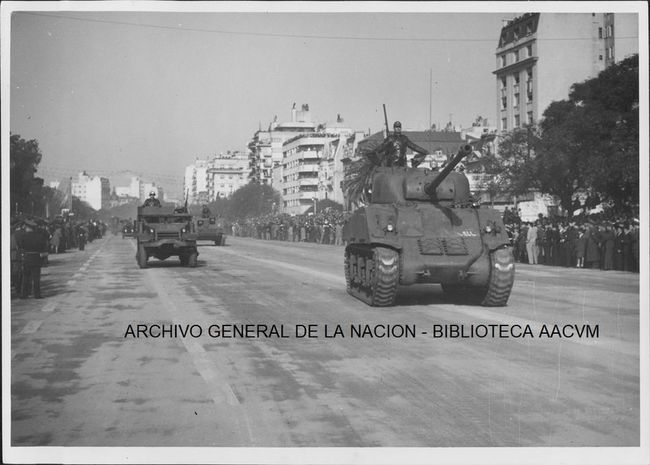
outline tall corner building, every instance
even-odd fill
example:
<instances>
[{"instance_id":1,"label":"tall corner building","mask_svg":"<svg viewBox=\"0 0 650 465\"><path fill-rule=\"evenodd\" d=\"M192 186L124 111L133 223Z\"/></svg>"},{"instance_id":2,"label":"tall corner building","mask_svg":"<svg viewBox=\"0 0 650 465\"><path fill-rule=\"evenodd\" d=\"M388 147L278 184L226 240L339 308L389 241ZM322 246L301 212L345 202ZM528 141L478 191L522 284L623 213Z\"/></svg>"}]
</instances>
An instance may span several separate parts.
<instances>
[{"instance_id":1,"label":"tall corner building","mask_svg":"<svg viewBox=\"0 0 650 465\"><path fill-rule=\"evenodd\" d=\"M608 66L638 52L638 15L629 13L528 13L507 22L502 28L496 53L496 75L497 126L499 131L507 131L537 122L551 102L567 99L572 84L595 77Z\"/></svg>"}]
</instances>

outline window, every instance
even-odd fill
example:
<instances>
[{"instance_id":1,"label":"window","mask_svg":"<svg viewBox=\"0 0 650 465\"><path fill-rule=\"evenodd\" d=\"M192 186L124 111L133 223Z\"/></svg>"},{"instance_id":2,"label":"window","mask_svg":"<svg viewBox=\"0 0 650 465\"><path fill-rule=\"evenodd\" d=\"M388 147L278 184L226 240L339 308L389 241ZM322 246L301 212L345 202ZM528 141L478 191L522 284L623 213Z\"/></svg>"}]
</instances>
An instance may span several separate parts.
<instances>
[{"instance_id":1,"label":"window","mask_svg":"<svg viewBox=\"0 0 650 465\"><path fill-rule=\"evenodd\" d=\"M526 25L526 34L528 35L532 34L532 23L530 22L529 21Z\"/></svg>"},{"instance_id":2,"label":"window","mask_svg":"<svg viewBox=\"0 0 650 465\"><path fill-rule=\"evenodd\" d=\"M520 95L519 93L515 93L514 95L513 104L513 108L518 108L519 105Z\"/></svg>"},{"instance_id":3,"label":"window","mask_svg":"<svg viewBox=\"0 0 650 465\"><path fill-rule=\"evenodd\" d=\"M514 118L514 127L516 128L520 127L520 115L516 114Z\"/></svg>"},{"instance_id":4,"label":"window","mask_svg":"<svg viewBox=\"0 0 650 465\"><path fill-rule=\"evenodd\" d=\"M505 89L507 85L506 81L506 77L504 76L502 77L501 78L501 88L504 89Z\"/></svg>"},{"instance_id":5,"label":"window","mask_svg":"<svg viewBox=\"0 0 650 465\"><path fill-rule=\"evenodd\" d=\"M505 67L506 65L506 55L502 55L501 58L501 67Z\"/></svg>"},{"instance_id":6,"label":"window","mask_svg":"<svg viewBox=\"0 0 650 465\"><path fill-rule=\"evenodd\" d=\"M519 50L515 50L513 53L514 58L514 62L518 62L519 60Z\"/></svg>"},{"instance_id":7,"label":"window","mask_svg":"<svg viewBox=\"0 0 650 465\"><path fill-rule=\"evenodd\" d=\"M501 109L504 110L507 108L507 96L506 98L505 96L501 98Z\"/></svg>"},{"instance_id":8,"label":"window","mask_svg":"<svg viewBox=\"0 0 650 465\"><path fill-rule=\"evenodd\" d=\"M517 73L513 75L514 83L515 85L519 85L520 81L520 78L519 73Z\"/></svg>"},{"instance_id":9,"label":"window","mask_svg":"<svg viewBox=\"0 0 650 465\"><path fill-rule=\"evenodd\" d=\"M603 38L603 29L604 28L600 27L598 29L598 38L601 39Z\"/></svg>"},{"instance_id":10,"label":"window","mask_svg":"<svg viewBox=\"0 0 650 465\"><path fill-rule=\"evenodd\" d=\"M603 56L601 53L599 56L599 61L602 61L603 60Z\"/></svg>"},{"instance_id":11,"label":"window","mask_svg":"<svg viewBox=\"0 0 650 465\"><path fill-rule=\"evenodd\" d=\"M610 56L610 48L606 48L606 58L608 61L611 57Z\"/></svg>"},{"instance_id":12,"label":"window","mask_svg":"<svg viewBox=\"0 0 650 465\"><path fill-rule=\"evenodd\" d=\"M502 118L501 123L501 129L504 131L508 129L507 126L507 118Z\"/></svg>"},{"instance_id":13,"label":"window","mask_svg":"<svg viewBox=\"0 0 650 465\"><path fill-rule=\"evenodd\" d=\"M528 44L526 48L527 52L527 57L532 57L533 55L533 49L532 44Z\"/></svg>"},{"instance_id":14,"label":"window","mask_svg":"<svg viewBox=\"0 0 650 465\"><path fill-rule=\"evenodd\" d=\"M533 118L533 113L534 112L530 111L528 112L527 113L527 122L528 124L532 124L534 123Z\"/></svg>"}]
</instances>

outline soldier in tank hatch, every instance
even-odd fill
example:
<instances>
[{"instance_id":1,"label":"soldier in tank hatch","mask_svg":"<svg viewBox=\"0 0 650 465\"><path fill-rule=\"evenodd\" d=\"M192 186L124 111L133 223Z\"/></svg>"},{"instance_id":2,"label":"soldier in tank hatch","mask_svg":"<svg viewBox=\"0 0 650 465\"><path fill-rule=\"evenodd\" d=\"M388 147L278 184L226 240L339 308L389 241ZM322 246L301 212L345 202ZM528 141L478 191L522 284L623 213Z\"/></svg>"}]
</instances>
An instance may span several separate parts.
<instances>
[{"instance_id":1,"label":"soldier in tank hatch","mask_svg":"<svg viewBox=\"0 0 650 465\"><path fill-rule=\"evenodd\" d=\"M417 167L424 159L428 153L427 150L415 144L405 135L401 133L401 122L397 121L393 124L394 132L388 135L377 150L380 153L384 153L384 157L381 161L380 165L385 166L394 166L405 167L407 163L406 156L407 147L417 153L412 160L412 166Z\"/></svg>"}]
</instances>

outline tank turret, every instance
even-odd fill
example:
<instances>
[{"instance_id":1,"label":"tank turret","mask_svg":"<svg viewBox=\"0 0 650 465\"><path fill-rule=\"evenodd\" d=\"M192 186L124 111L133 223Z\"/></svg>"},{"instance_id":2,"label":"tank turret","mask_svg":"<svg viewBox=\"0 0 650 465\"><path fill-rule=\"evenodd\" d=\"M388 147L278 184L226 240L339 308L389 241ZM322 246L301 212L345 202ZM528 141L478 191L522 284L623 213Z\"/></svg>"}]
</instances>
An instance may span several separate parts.
<instances>
[{"instance_id":1,"label":"tank turret","mask_svg":"<svg viewBox=\"0 0 650 465\"><path fill-rule=\"evenodd\" d=\"M449 163L444 166L444 167L430 183L426 184L424 189L427 194L433 198L437 197L437 189L441 184L461 161L463 158L472 153L472 149L471 145L467 144L461 147L458 152Z\"/></svg>"}]
</instances>

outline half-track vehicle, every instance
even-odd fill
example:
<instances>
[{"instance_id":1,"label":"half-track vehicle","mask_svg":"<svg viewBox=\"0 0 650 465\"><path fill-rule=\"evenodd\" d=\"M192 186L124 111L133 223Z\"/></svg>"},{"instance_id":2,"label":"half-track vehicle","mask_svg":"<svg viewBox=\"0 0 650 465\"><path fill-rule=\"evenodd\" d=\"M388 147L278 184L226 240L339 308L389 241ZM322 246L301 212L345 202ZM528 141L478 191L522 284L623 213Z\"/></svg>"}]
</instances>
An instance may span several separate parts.
<instances>
[{"instance_id":1,"label":"half-track vehicle","mask_svg":"<svg viewBox=\"0 0 650 465\"><path fill-rule=\"evenodd\" d=\"M225 246L226 235L224 234L222 222L216 217L211 216L209 217L194 218L194 227L197 234L197 240L203 241L204 240L213 241L216 246Z\"/></svg>"},{"instance_id":2,"label":"half-track vehicle","mask_svg":"<svg viewBox=\"0 0 650 465\"><path fill-rule=\"evenodd\" d=\"M133 237L134 235L134 226L132 222L124 222L122 226L122 239L123 239L127 237Z\"/></svg>"},{"instance_id":3,"label":"half-track vehicle","mask_svg":"<svg viewBox=\"0 0 650 465\"><path fill-rule=\"evenodd\" d=\"M171 256L178 256L182 266L196 267L197 263L198 253L196 241L197 237L192 221L192 216L186 210L172 207L142 206L138 208L134 234L137 240L137 248L136 259L140 268L147 268L148 257L154 257L160 260L164 260Z\"/></svg>"},{"instance_id":4,"label":"half-track vehicle","mask_svg":"<svg viewBox=\"0 0 650 465\"><path fill-rule=\"evenodd\" d=\"M507 303L514 281L515 272L514 259L508 236L499 211L490 208L479 206L471 199L468 177L452 169L473 150L470 145L464 145L442 171L394 166L376 168L372 179L371 202L355 211L344 228L343 237L346 243L344 266L347 290L351 295L372 306L394 306L399 285L410 285L418 283L441 283L444 292L457 301L488 306L503 306Z\"/></svg>"}]
</instances>

